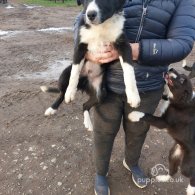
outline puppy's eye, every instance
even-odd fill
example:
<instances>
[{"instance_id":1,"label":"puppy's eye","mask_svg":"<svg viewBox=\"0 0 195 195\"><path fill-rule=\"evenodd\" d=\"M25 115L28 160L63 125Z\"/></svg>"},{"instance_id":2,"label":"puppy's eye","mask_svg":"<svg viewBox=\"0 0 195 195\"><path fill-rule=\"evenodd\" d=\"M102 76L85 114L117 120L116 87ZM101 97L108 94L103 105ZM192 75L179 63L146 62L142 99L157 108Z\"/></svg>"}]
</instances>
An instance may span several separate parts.
<instances>
[{"instance_id":1,"label":"puppy's eye","mask_svg":"<svg viewBox=\"0 0 195 195\"><path fill-rule=\"evenodd\" d=\"M181 84L183 84L185 80L185 79L181 77L179 80Z\"/></svg>"}]
</instances>

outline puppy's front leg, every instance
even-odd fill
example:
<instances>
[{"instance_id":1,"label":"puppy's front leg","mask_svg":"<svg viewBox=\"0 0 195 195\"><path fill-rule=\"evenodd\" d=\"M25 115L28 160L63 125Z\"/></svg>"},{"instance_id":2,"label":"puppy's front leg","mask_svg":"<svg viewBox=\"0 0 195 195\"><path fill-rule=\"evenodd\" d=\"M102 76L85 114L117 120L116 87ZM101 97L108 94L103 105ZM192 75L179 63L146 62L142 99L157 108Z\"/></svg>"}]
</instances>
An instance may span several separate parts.
<instances>
[{"instance_id":1,"label":"puppy's front leg","mask_svg":"<svg viewBox=\"0 0 195 195\"><path fill-rule=\"evenodd\" d=\"M195 181L193 181L192 177L190 180L190 184L188 186L186 190L187 194L188 195L195 195Z\"/></svg>"},{"instance_id":2,"label":"puppy's front leg","mask_svg":"<svg viewBox=\"0 0 195 195\"><path fill-rule=\"evenodd\" d=\"M115 46L119 53L119 59L123 70L124 80L125 85L126 89L127 102L129 103L131 107L138 107L140 104L140 98L136 83L135 74L133 66L130 64L132 64L131 55L131 49L129 44L126 39L124 35L121 35L118 39L115 44Z\"/></svg>"},{"instance_id":3,"label":"puppy's front leg","mask_svg":"<svg viewBox=\"0 0 195 195\"><path fill-rule=\"evenodd\" d=\"M87 46L88 45L81 43L77 46L79 47L75 47L73 61L73 63L68 86L65 95L65 102L68 103L74 100L77 89L77 84L78 86L80 72L83 66L85 60L84 57L87 50Z\"/></svg>"},{"instance_id":4,"label":"puppy's front leg","mask_svg":"<svg viewBox=\"0 0 195 195\"><path fill-rule=\"evenodd\" d=\"M151 125L156 127L160 129L168 128L166 127L168 126L166 122L163 118L154 116L150 114L146 114L142 112L136 111L134 111L130 113L128 117L130 121L135 122L144 121Z\"/></svg>"}]
</instances>

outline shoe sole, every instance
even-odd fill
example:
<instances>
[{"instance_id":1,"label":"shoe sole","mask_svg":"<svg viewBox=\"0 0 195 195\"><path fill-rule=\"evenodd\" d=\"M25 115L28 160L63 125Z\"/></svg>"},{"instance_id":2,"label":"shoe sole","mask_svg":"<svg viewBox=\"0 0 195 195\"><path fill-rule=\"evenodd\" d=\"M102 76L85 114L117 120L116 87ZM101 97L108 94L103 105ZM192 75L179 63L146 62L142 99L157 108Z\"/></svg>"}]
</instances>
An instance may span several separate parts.
<instances>
[{"instance_id":1,"label":"shoe sole","mask_svg":"<svg viewBox=\"0 0 195 195\"><path fill-rule=\"evenodd\" d=\"M110 195L110 189L108 189L108 195ZM96 191L95 190L94 188L95 195L97 195Z\"/></svg>"},{"instance_id":2,"label":"shoe sole","mask_svg":"<svg viewBox=\"0 0 195 195\"><path fill-rule=\"evenodd\" d=\"M132 175L132 179L134 183L138 188L142 189L147 187L147 185L145 186L139 186L136 181L135 181L132 173L130 169L126 163L124 158L123 163L123 165L126 169L130 171Z\"/></svg>"}]
</instances>

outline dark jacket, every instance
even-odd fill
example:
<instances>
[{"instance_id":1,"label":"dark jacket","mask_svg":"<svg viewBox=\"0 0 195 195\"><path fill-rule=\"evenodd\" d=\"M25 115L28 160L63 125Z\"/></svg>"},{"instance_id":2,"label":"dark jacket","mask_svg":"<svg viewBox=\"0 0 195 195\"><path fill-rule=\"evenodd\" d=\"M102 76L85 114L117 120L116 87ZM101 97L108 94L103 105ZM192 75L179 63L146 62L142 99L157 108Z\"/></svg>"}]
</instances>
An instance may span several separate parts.
<instances>
[{"instance_id":1,"label":"dark jacket","mask_svg":"<svg viewBox=\"0 0 195 195\"><path fill-rule=\"evenodd\" d=\"M164 84L163 74L167 71L168 64L177 62L185 58L192 50L195 38L195 0L127 0L124 6L124 12L126 20L125 29L127 37L131 43L138 42L140 43L140 53L138 62L135 62L135 71L138 89L141 92L156 90L162 87ZM107 81L109 89L117 93L124 93L125 89L122 70L119 63L113 63L108 69Z\"/></svg>"}]
</instances>

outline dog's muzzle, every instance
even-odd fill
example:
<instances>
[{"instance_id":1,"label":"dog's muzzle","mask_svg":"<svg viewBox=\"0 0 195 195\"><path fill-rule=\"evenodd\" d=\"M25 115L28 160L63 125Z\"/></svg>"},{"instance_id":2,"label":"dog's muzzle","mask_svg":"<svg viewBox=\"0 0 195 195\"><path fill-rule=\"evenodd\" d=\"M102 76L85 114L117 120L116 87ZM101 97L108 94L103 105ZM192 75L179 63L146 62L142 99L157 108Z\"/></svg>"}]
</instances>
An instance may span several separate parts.
<instances>
[{"instance_id":1,"label":"dog's muzzle","mask_svg":"<svg viewBox=\"0 0 195 195\"><path fill-rule=\"evenodd\" d=\"M92 22L95 21L95 20L97 16L97 12L95 11L89 11L88 10L87 15L88 20Z\"/></svg>"}]
</instances>

